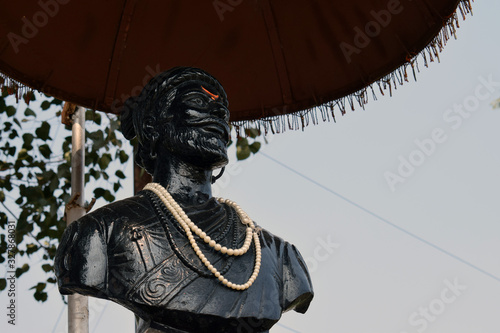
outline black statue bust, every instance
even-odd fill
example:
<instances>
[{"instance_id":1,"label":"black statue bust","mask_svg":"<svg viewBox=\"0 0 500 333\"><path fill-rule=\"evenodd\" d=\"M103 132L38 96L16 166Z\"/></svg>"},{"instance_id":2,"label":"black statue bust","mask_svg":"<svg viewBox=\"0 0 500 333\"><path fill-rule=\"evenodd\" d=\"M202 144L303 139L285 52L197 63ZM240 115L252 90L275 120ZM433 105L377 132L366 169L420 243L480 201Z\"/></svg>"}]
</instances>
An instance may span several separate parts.
<instances>
[{"instance_id":1,"label":"black statue bust","mask_svg":"<svg viewBox=\"0 0 500 333\"><path fill-rule=\"evenodd\" d=\"M229 201L217 200L211 196L212 171L227 164L227 146L230 138L228 102L224 89L216 79L198 68L179 67L160 74L149 82L138 97L129 98L122 113L122 130L127 139L138 138L139 146L135 161L153 176L153 184L133 197L110 204L87 215L71 224L65 232L55 259L55 267L60 293L65 294L77 293L111 300L133 311L138 317L137 332L267 332L279 319L284 311L293 309L302 313L306 311L313 296L311 281L304 260L294 246L255 225L238 206Z\"/></svg>"}]
</instances>

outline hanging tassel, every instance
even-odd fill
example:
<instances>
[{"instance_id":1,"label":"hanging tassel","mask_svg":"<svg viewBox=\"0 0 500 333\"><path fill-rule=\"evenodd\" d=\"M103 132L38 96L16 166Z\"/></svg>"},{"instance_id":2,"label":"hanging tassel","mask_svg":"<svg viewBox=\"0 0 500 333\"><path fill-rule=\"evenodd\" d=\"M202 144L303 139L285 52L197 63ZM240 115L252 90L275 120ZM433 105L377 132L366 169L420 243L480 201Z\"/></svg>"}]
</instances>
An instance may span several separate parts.
<instances>
[{"instance_id":1,"label":"hanging tassel","mask_svg":"<svg viewBox=\"0 0 500 333\"><path fill-rule=\"evenodd\" d=\"M341 112L342 117L346 112L346 105L347 103L354 112L354 99L362 109L369 100L369 95L367 89L371 89L373 101L378 99L373 85L377 84L379 93L384 96L386 91L389 90L389 96L392 96L392 91L397 89L397 87L409 81L408 76L408 66L411 66L414 81L417 81L417 75L420 71L419 64L419 57L426 68L429 66L429 62L440 61L440 54L443 50L451 36L456 37L456 31L460 27L458 11L464 21L467 15L472 15L471 0L461 0L455 12L447 18L441 30L427 46L417 54L409 52L406 58L406 62L391 73L375 81L363 88L353 93L335 100L320 104L316 107L308 109L291 114L275 115L257 120L253 121L243 121L233 122L237 132L244 136L244 129L257 126L257 123L259 129L262 127L266 136L270 131L275 134L287 129L285 128L296 130L300 129L304 130L311 122L315 125L319 123L317 111L321 112L323 122L326 120L330 121L330 115L336 124L336 117L335 115L336 109ZM0 85L3 90L5 86L9 86L0 76Z\"/></svg>"}]
</instances>

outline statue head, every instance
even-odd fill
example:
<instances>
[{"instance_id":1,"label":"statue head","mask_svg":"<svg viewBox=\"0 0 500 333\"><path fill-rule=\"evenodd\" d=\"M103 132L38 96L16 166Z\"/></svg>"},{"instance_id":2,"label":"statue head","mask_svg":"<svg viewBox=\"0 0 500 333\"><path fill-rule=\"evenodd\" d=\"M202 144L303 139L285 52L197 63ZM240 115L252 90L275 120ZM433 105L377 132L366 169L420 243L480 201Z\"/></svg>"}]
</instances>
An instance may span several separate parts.
<instances>
[{"instance_id":1,"label":"statue head","mask_svg":"<svg viewBox=\"0 0 500 333\"><path fill-rule=\"evenodd\" d=\"M221 84L211 75L200 69L188 67L176 67L168 71L161 73L149 81L138 96L129 98L125 103L121 115L121 121L122 131L125 137L130 140L137 136L139 146L136 155L136 163L146 169L148 173L153 174L157 161L167 155L175 155L184 161L199 167L211 170L227 165L227 146L230 138L228 102L226 94Z\"/></svg>"}]
</instances>

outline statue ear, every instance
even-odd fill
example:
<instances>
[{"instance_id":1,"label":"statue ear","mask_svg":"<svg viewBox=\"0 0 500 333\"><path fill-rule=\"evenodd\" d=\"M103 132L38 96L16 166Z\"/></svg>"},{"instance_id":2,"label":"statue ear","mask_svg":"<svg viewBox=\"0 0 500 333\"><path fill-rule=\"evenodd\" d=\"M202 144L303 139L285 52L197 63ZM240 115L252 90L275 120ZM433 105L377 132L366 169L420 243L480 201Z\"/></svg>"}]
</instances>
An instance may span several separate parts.
<instances>
[{"instance_id":1,"label":"statue ear","mask_svg":"<svg viewBox=\"0 0 500 333\"><path fill-rule=\"evenodd\" d=\"M147 140L152 140L153 138L158 136L158 132L155 127L156 120L152 117L147 117L143 122L143 137Z\"/></svg>"},{"instance_id":2,"label":"statue ear","mask_svg":"<svg viewBox=\"0 0 500 333\"><path fill-rule=\"evenodd\" d=\"M173 88L169 90L164 98L162 98L160 117L163 121L171 122L174 116L171 112L170 108L174 99L175 99L177 92L177 88Z\"/></svg>"},{"instance_id":3,"label":"statue ear","mask_svg":"<svg viewBox=\"0 0 500 333\"><path fill-rule=\"evenodd\" d=\"M159 140L159 133L156 128L155 125L157 123L155 118L153 117L146 117L148 118L144 119L143 126L143 138L148 142L149 148L150 150L149 155L151 159L155 159L157 156L156 148L158 140Z\"/></svg>"},{"instance_id":4,"label":"statue ear","mask_svg":"<svg viewBox=\"0 0 500 333\"><path fill-rule=\"evenodd\" d=\"M169 113L166 111L161 113L161 119L167 121L167 122L171 122L174 116L173 114Z\"/></svg>"}]
</instances>

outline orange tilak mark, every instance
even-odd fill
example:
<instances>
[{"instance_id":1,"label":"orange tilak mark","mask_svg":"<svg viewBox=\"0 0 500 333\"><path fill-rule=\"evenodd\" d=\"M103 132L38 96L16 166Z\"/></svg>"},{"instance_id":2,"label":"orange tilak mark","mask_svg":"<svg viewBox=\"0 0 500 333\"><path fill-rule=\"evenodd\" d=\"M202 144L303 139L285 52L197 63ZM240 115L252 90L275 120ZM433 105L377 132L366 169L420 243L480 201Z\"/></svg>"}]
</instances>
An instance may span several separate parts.
<instances>
[{"instance_id":1,"label":"orange tilak mark","mask_svg":"<svg viewBox=\"0 0 500 333\"><path fill-rule=\"evenodd\" d=\"M211 100L215 100L219 98L219 95L214 94L212 93L202 86L201 85L202 90L208 94L213 99Z\"/></svg>"}]
</instances>

